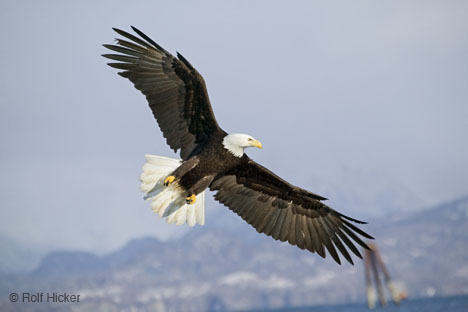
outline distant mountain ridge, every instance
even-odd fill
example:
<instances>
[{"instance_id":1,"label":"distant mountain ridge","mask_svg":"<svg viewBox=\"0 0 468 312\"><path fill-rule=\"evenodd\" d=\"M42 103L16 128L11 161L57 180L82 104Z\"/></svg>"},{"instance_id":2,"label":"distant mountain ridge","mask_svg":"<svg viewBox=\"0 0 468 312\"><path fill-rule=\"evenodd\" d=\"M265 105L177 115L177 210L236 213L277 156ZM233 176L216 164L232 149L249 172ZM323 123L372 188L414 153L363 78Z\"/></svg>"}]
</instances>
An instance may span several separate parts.
<instances>
[{"instance_id":1,"label":"distant mountain ridge","mask_svg":"<svg viewBox=\"0 0 468 312\"><path fill-rule=\"evenodd\" d=\"M325 260L316 255L259 234L247 224L240 220L229 227L216 226L217 221L204 227L194 227L184 236L176 240L164 242L148 237L131 241L120 250L100 257L84 252L54 252L47 255L33 273L9 276L0 284L0 310L9 311L12 306L7 300L3 300L12 289L24 291L45 291L52 289L82 294L81 303L89 310L98 311L129 310L133 308L139 311L215 311L281 307L363 301L365 296L362 262L355 258L356 266L345 264L338 266L328 256ZM468 196L459 200L415 213L381 219L366 226L366 231L374 235L391 275L399 286L406 289L410 297L468 294L468 251L465 246L468 239ZM218 217L235 217L229 210ZM24 306L25 311L39 306ZM63 306L65 312L74 306ZM47 311L47 304L39 307Z\"/></svg>"}]
</instances>

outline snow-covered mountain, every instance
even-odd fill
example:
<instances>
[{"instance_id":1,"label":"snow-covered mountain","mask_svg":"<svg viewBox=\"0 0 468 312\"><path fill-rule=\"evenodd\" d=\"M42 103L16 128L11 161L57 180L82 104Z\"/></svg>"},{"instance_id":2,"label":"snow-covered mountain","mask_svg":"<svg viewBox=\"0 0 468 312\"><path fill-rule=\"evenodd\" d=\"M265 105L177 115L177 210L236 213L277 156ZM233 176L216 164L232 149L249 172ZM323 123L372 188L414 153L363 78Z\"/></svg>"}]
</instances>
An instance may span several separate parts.
<instances>
[{"instance_id":1,"label":"snow-covered mountain","mask_svg":"<svg viewBox=\"0 0 468 312\"><path fill-rule=\"evenodd\" d=\"M60 310L71 311L79 305L82 310L105 311L130 311L134 309L141 311L215 311L296 306L357 301L365 301L365 293L362 261L356 259L356 265L336 265L328 256L325 260L316 255L256 233L254 229L240 220L226 227L223 218L236 219L230 210L225 209L214 214L219 222L210 222L204 227L196 227L177 240L162 242L152 238L144 238L131 241L119 251L100 257L89 253L60 251L48 254L33 273L2 276L0 287L0 311L14 311L20 305L24 311L50 310L51 306L44 305L11 304L7 298L9 292L38 292L57 291L80 295L80 303L60 305ZM373 221L365 230L374 235L393 279L413 297L436 295L468 294L468 204L468 197L456 201L411 214L401 214Z\"/></svg>"}]
</instances>

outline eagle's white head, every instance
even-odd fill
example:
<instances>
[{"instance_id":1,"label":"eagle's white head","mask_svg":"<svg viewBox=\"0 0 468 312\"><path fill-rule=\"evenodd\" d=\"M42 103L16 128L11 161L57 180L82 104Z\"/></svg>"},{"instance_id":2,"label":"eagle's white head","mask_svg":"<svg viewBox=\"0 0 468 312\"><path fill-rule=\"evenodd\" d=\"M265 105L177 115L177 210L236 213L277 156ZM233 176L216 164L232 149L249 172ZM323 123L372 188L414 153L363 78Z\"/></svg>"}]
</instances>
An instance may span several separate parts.
<instances>
[{"instance_id":1,"label":"eagle's white head","mask_svg":"<svg viewBox=\"0 0 468 312\"><path fill-rule=\"evenodd\" d=\"M223 142L224 147L230 152L234 155L238 157L242 157L244 153L244 149L248 147L253 147L262 148L261 142L255 139L251 136L246 134L242 134L234 133L235 134L230 134L224 137Z\"/></svg>"}]
</instances>

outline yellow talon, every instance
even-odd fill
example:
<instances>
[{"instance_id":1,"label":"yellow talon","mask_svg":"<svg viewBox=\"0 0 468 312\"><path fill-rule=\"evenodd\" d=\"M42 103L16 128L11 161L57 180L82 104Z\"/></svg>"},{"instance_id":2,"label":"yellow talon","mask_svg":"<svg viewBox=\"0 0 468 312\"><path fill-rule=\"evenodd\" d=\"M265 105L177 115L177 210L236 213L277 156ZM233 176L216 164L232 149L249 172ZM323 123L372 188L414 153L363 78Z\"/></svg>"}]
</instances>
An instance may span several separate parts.
<instances>
[{"instance_id":1,"label":"yellow talon","mask_svg":"<svg viewBox=\"0 0 468 312\"><path fill-rule=\"evenodd\" d=\"M175 177L173 176L168 176L164 181L164 185L167 186L169 186L175 179Z\"/></svg>"},{"instance_id":2,"label":"yellow talon","mask_svg":"<svg viewBox=\"0 0 468 312\"><path fill-rule=\"evenodd\" d=\"M190 205L194 204L196 200L196 195L194 194L190 195L192 196L186 197L186 203Z\"/></svg>"}]
</instances>

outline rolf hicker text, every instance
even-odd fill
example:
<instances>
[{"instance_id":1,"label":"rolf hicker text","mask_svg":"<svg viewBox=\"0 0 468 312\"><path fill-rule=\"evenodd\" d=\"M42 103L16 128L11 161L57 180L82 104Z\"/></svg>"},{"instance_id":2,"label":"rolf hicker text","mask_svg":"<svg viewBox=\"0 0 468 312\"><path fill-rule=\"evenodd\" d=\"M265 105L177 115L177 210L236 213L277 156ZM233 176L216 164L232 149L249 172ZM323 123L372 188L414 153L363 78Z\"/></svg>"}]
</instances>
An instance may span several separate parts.
<instances>
[{"instance_id":1,"label":"rolf hicker text","mask_svg":"<svg viewBox=\"0 0 468 312\"><path fill-rule=\"evenodd\" d=\"M57 292L47 293L40 292L38 293L22 293L22 302L27 303L75 303L80 301L80 295L64 293L55 293Z\"/></svg>"}]
</instances>

